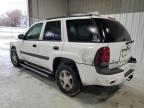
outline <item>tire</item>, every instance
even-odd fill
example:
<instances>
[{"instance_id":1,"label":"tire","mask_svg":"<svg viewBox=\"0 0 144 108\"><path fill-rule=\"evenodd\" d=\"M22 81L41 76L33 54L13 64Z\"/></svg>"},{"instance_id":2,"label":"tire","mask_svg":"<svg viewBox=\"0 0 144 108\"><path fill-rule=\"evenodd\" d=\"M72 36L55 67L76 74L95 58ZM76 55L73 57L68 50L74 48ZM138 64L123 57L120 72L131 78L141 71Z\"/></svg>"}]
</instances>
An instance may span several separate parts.
<instances>
[{"instance_id":1,"label":"tire","mask_svg":"<svg viewBox=\"0 0 144 108\"><path fill-rule=\"evenodd\" d=\"M79 81L77 76L76 73L72 67L67 65L67 64L62 63L62 64L59 65L57 69L55 77L56 79L57 84L62 92L69 96L73 97L74 96L75 96L80 93L80 81Z\"/></svg>"},{"instance_id":2,"label":"tire","mask_svg":"<svg viewBox=\"0 0 144 108\"><path fill-rule=\"evenodd\" d=\"M12 64L14 65L12 66L19 67L20 67L20 61L18 57L17 53L15 49L11 49L10 55Z\"/></svg>"}]
</instances>

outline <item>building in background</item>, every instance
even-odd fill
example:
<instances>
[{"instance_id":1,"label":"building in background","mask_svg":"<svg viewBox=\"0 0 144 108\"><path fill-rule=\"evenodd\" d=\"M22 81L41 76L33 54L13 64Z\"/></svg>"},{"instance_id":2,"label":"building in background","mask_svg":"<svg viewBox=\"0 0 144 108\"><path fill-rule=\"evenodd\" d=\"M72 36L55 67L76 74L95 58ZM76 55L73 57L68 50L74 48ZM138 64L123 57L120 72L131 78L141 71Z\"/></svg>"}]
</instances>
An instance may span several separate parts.
<instances>
[{"instance_id":1,"label":"building in background","mask_svg":"<svg viewBox=\"0 0 144 108\"><path fill-rule=\"evenodd\" d=\"M144 20L144 0L28 0L29 8L29 16L30 24L32 24L34 22L42 20L53 17L70 15L73 14L83 13L96 12L103 16L112 17L120 21L128 30L131 35L132 39L135 40L133 51L133 56L135 56L136 57L138 61L142 61L144 62Z\"/></svg>"}]
</instances>

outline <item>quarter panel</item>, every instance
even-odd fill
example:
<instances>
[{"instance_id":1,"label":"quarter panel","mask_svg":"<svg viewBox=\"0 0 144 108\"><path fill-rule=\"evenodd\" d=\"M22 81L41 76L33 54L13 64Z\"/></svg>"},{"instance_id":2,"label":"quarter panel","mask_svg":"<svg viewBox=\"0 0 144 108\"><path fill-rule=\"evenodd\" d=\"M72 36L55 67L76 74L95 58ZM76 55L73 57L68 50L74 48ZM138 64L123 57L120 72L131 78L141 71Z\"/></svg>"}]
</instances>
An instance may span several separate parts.
<instances>
[{"instance_id":1,"label":"quarter panel","mask_svg":"<svg viewBox=\"0 0 144 108\"><path fill-rule=\"evenodd\" d=\"M68 42L64 42L62 54L63 57L66 57L71 59L78 63L82 63L86 64L93 65L94 58L96 53L99 48L108 46L108 44L106 43L84 43Z\"/></svg>"}]
</instances>

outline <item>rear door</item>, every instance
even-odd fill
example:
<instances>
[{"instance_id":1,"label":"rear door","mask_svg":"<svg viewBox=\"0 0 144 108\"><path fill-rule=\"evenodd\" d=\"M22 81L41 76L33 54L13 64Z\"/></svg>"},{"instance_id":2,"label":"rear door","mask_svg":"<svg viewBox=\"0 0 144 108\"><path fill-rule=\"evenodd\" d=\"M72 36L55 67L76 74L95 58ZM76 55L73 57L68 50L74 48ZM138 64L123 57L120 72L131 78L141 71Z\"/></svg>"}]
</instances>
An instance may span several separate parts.
<instances>
[{"instance_id":1,"label":"rear door","mask_svg":"<svg viewBox=\"0 0 144 108\"><path fill-rule=\"evenodd\" d=\"M132 42L130 36L128 32L123 26L123 25L118 22L114 20L108 19L97 19L98 25L101 29L102 37L104 41L104 43L108 43L109 44L110 52L110 63L109 67L112 68L118 67L126 63L127 63L131 56L131 48Z\"/></svg>"},{"instance_id":2,"label":"rear door","mask_svg":"<svg viewBox=\"0 0 144 108\"><path fill-rule=\"evenodd\" d=\"M62 33L61 20L54 20L52 21L47 21L45 27L44 32L42 36L42 38L39 44L39 49L38 51L39 55L43 56L44 57L43 59L39 59L39 65L48 69L52 70L52 67L53 59L58 56L60 57L61 56L62 46L63 45L62 40Z\"/></svg>"}]
</instances>

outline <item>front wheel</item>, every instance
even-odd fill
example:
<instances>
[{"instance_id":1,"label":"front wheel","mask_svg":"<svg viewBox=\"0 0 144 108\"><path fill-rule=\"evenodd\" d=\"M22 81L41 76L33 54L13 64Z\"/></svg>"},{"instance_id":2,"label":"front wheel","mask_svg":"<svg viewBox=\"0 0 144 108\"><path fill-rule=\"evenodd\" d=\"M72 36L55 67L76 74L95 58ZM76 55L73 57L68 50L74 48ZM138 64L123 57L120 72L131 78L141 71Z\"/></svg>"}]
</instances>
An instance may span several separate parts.
<instances>
[{"instance_id":1,"label":"front wheel","mask_svg":"<svg viewBox=\"0 0 144 108\"><path fill-rule=\"evenodd\" d=\"M16 67L20 67L20 61L18 57L17 53L15 49L11 49L10 55L12 64Z\"/></svg>"},{"instance_id":2,"label":"front wheel","mask_svg":"<svg viewBox=\"0 0 144 108\"><path fill-rule=\"evenodd\" d=\"M76 95L80 93L80 81L79 81L77 76L76 73L72 67L65 64L60 64L58 67L57 71L56 72L56 80L58 85L62 92L63 92L69 96L71 96L71 97Z\"/></svg>"}]
</instances>

